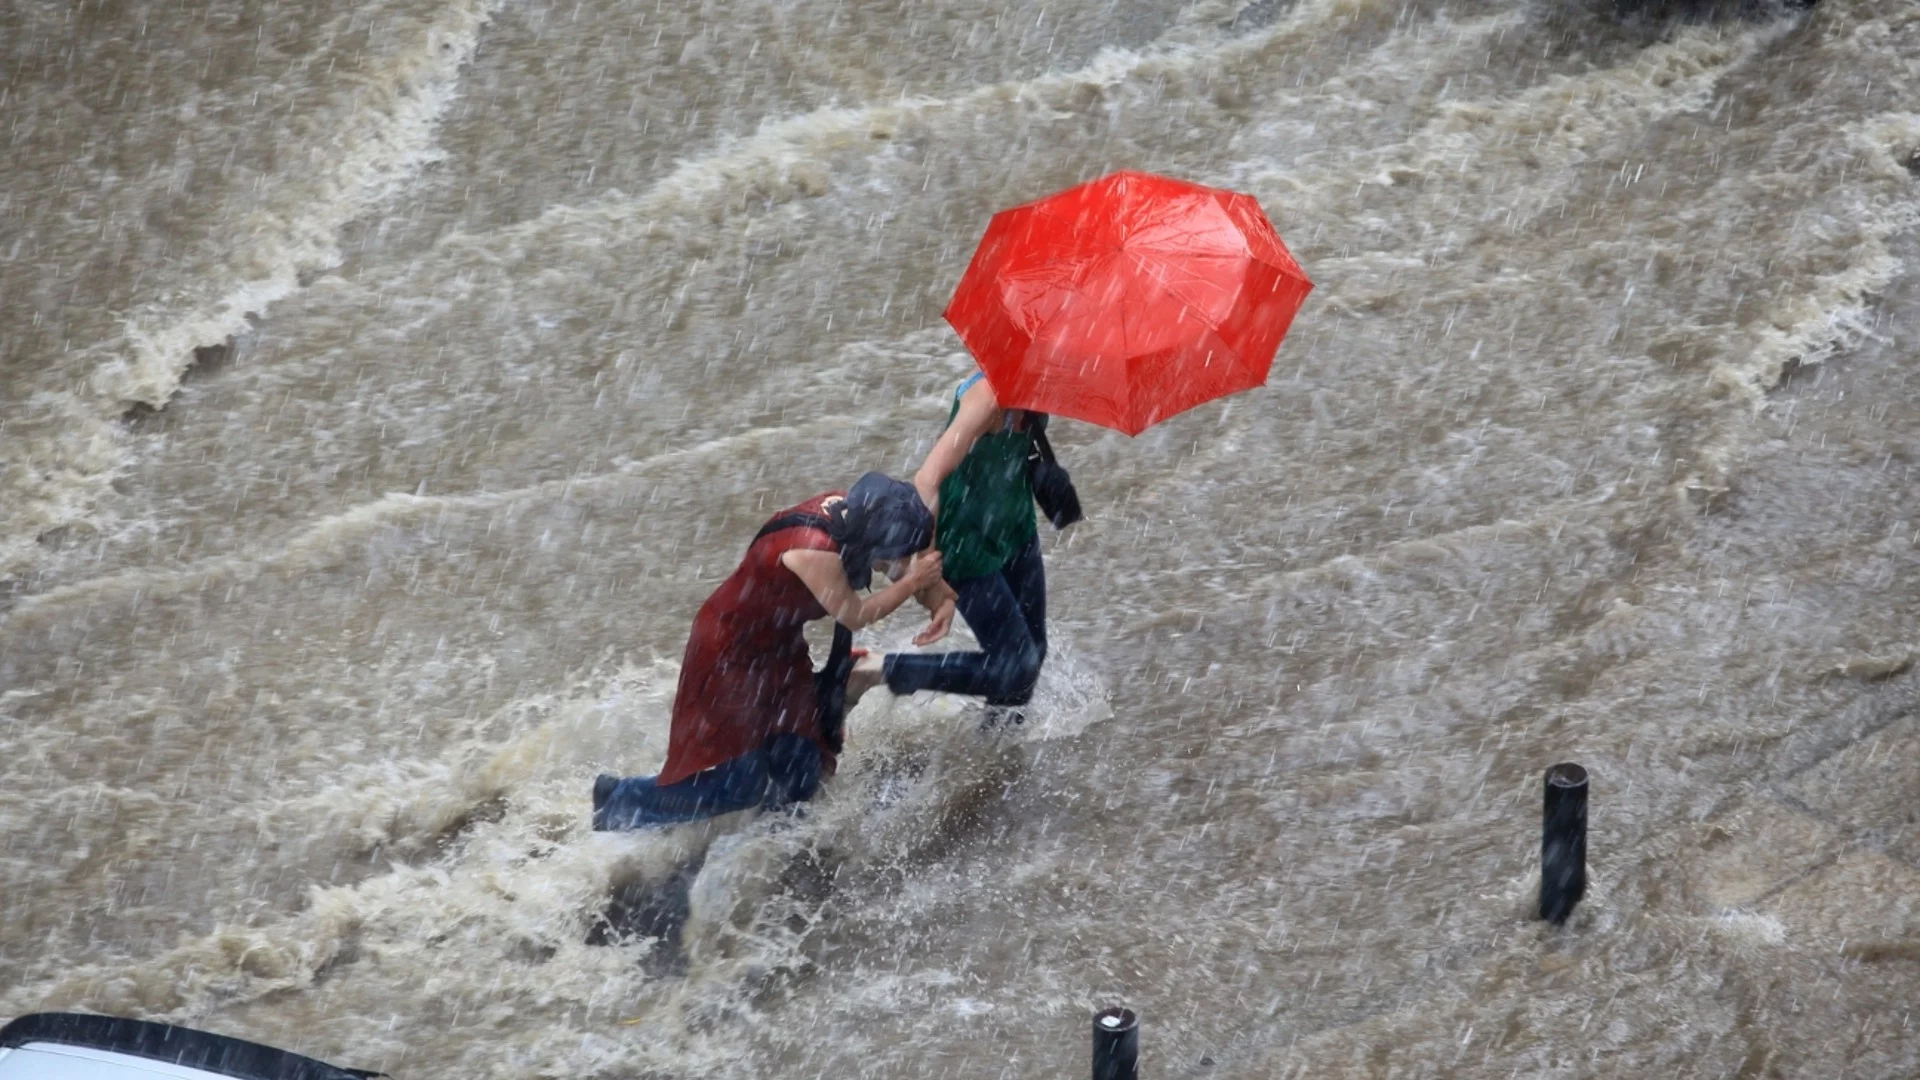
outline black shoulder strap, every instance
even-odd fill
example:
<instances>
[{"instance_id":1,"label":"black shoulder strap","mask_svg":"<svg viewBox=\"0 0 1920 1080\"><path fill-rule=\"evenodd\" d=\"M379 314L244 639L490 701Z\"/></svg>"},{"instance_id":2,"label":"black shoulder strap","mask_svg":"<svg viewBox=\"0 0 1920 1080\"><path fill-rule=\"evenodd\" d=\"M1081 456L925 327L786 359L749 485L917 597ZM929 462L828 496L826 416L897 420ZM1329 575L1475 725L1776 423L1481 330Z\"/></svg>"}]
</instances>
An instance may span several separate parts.
<instances>
[{"instance_id":1,"label":"black shoulder strap","mask_svg":"<svg viewBox=\"0 0 1920 1080\"><path fill-rule=\"evenodd\" d=\"M793 512L776 517L761 528L752 541L753 544L772 534L793 528L806 527L814 528L824 531L830 531L830 521L825 515L803 512Z\"/></svg>"},{"instance_id":2,"label":"black shoulder strap","mask_svg":"<svg viewBox=\"0 0 1920 1080\"><path fill-rule=\"evenodd\" d=\"M1044 425L1031 430L1031 439L1033 447L1038 456L1049 465L1056 465L1057 461L1054 452L1046 435Z\"/></svg>"}]
</instances>

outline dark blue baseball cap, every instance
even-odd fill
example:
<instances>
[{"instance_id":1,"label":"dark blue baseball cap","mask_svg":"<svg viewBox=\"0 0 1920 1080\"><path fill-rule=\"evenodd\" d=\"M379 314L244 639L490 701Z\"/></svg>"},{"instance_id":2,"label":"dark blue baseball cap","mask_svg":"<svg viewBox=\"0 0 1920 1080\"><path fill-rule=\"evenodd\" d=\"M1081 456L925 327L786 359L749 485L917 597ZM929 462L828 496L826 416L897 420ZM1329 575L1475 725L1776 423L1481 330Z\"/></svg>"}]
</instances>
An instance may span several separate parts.
<instances>
[{"instance_id":1,"label":"dark blue baseball cap","mask_svg":"<svg viewBox=\"0 0 1920 1080\"><path fill-rule=\"evenodd\" d=\"M843 501L828 512L835 520L843 565L850 583L857 589L869 586L874 562L903 558L925 549L931 542L934 530L934 518L912 485L877 472L869 472L860 477L848 492Z\"/></svg>"}]
</instances>

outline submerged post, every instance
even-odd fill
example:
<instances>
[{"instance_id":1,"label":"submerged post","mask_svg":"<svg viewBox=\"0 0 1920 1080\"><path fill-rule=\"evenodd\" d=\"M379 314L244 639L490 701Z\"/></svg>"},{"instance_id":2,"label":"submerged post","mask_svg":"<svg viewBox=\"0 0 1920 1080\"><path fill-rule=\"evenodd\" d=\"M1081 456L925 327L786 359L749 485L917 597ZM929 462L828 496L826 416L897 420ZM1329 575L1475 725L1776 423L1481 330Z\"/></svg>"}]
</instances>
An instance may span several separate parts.
<instances>
[{"instance_id":1,"label":"submerged post","mask_svg":"<svg viewBox=\"0 0 1920 1080\"><path fill-rule=\"evenodd\" d=\"M1584 894L1586 883L1585 863L1588 789L1588 773L1581 765L1561 762L1546 771L1541 852L1540 917L1557 925L1564 923Z\"/></svg>"},{"instance_id":2,"label":"submerged post","mask_svg":"<svg viewBox=\"0 0 1920 1080\"><path fill-rule=\"evenodd\" d=\"M1092 1080L1137 1080L1138 1040L1137 1016L1132 1010L1116 1006L1102 1011L1095 1016L1093 1026Z\"/></svg>"}]
</instances>

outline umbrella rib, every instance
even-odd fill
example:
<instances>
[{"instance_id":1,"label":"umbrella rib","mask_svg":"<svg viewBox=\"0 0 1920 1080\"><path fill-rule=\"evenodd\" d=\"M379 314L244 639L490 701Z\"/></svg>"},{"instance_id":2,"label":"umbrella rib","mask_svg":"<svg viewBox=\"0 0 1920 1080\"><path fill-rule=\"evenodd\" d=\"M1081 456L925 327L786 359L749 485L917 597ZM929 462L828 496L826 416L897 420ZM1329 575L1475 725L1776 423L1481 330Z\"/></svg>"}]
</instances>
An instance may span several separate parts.
<instances>
[{"instance_id":1,"label":"umbrella rib","mask_svg":"<svg viewBox=\"0 0 1920 1080\"><path fill-rule=\"evenodd\" d=\"M1126 298L1123 293L1119 307L1122 349L1124 354L1130 356L1135 348L1135 329L1132 316L1134 305L1125 302ZM1122 249L1109 257L1109 266L1119 263L1122 258L1137 262L1137 257L1131 252Z\"/></svg>"},{"instance_id":2,"label":"umbrella rib","mask_svg":"<svg viewBox=\"0 0 1920 1080\"><path fill-rule=\"evenodd\" d=\"M1139 270L1151 277L1168 293L1194 312L1196 317L1210 327L1217 328L1218 322L1208 314L1207 305L1197 298L1185 285L1187 280L1196 280L1191 276L1185 280L1176 280L1164 265L1137 252L1129 252ZM1210 261L1223 261L1227 257L1205 256Z\"/></svg>"},{"instance_id":3,"label":"umbrella rib","mask_svg":"<svg viewBox=\"0 0 1920 1080\"><path fill-rule=\"evenodd\" d=\"M1036 216L1045 217L1066 226L1070 234L1077 237L1081 231L1080 223L1075 219L1066 217L1055 212L1051 206L1037 204L1030 207L1030 212Z\"/></svg>"},{"instance_id":4,"label":"umbrella rib","mask_svg":"<svg viewBox=\"0 0 1920 1080\"><path fill-rule=\"evenodd\" d=\"M1122 348L1121 365L1122 377L1116 381L1120 391L1118 407L1121 416L1130 420L1134 411L1133 398L1133 365L1136 349L1135 327L1133 321L1134 305L1123 302L1120 306L1120 317ZM1138 257L1131 252L1120 252L1136 263Z\"/></svg>"}]
</instances>

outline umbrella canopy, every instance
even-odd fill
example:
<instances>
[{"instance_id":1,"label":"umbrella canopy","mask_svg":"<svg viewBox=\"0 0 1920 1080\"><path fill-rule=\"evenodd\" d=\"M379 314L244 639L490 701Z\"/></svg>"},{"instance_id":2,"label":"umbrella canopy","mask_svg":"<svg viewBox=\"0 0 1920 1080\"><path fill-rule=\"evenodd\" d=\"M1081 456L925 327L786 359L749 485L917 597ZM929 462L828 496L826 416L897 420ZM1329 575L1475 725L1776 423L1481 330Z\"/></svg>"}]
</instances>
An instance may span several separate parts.
<instances>
[{"instance_id":1,"label":"umbrella canopy","mask_svg":"<svg viewBox=\"0 0 1920 1080\"><path fill-rule=\"evenodd\" d=\"M1140 172L1122 171L995 215L945 314L982 367L1001 404L1084 420L1135 435L1155 422L1215 398L1264 384L1275 351L1312 286L1253 197Z\"/></svg>"}]
</instances>

